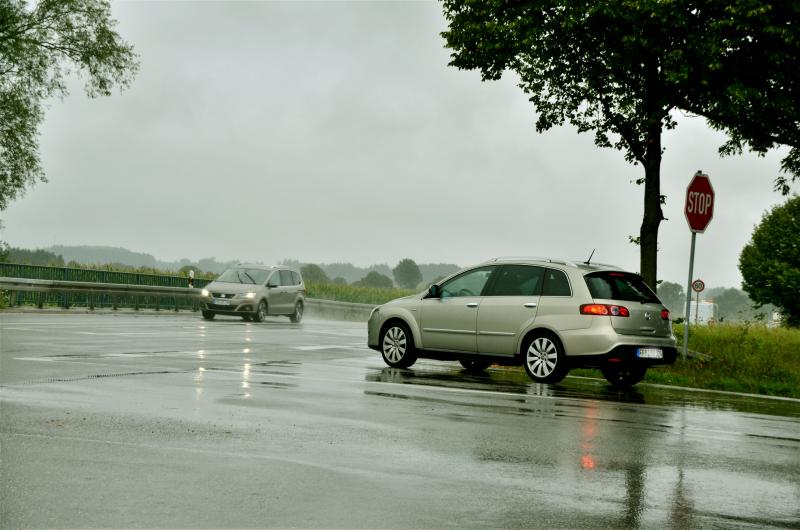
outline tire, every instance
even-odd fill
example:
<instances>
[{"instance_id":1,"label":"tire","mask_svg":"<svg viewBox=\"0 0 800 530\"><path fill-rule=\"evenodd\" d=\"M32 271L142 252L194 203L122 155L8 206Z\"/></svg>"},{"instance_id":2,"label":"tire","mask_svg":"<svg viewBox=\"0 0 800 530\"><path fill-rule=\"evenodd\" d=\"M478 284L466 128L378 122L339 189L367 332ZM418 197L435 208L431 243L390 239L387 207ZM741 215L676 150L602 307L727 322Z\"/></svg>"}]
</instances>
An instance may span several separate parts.
<instances>
[{"instance_id":1,"label":"tire","mask_svg":"<svg viewBox=\"0 0 800 530\"><path fill-rule=\"evenodd\" d=\"M534 336L526 342L522 350L522 359L525 370L531 379L540 383L557 383L563 380L569 371L563 347L558 338L548 333L541 333Z\"/></svg>"},{"instance_id":2,"label":"tire","mask_svg":"<svg viewBox=\"0 0 800 530\"><path fill-rule=\"evenodd\" d=\"M382 331L379 338L379 342L383 359L387 365L397 368L408 368L416 362L417 358L414 345L413 338L408 328L405 324L398 322L393 322Z\"/></svg>"},{"instance_id":3,"label":"tire","mask_svg":"<svg viewBox=\"0 0 800 530\"><path fill-rule=\"evenodd\" d=\"M492 361L484 359L460 359L459 362L463 366L465 370L472 372L482 372L492 364Z\"/></svg>"},{"instance_id":4,"label":"tire","mask_svg":"<svg viewBox=\"0 0 800 530\"><path fill-rule=\"evenodd\" d=\"M213 320L215 317L215 313L211 311L202 310L202 318L206 320Z\"/></svg>"},{"instance_id":5,"label":"tire","mask_svg":"<svg viewBox=\"0 0 800 530\"><path fill-rule=\"evenodd\" d=\"M295 310L289 318L291 322L295 323L299 323L302 319L304 310L304 306L302 302L298 301L295 306Z\"/></svg>"},{"instance_id":6,"label":"tire","mask_svg":"<svg viewBox=\"0 0 800 530\"><path fill-rule=\"evenodd\" d=\"M268 310L266 302L262 299L259 303L255 312L252 316L254 322L262 322L265 318L267 316Z\"/></svg>"},{"instance_id":7,"label":"tire","mask_svg":"<svg viewBox=\"0 0 800 530\"><path fill-rule=\"evenodd\" d=\"M626 364L621 366L607 365L601 368L601 373L611 385L616 388L625 389L629 388L640 382L645 376L647 368L640 364Z\"/></svg>"}]
</instances>

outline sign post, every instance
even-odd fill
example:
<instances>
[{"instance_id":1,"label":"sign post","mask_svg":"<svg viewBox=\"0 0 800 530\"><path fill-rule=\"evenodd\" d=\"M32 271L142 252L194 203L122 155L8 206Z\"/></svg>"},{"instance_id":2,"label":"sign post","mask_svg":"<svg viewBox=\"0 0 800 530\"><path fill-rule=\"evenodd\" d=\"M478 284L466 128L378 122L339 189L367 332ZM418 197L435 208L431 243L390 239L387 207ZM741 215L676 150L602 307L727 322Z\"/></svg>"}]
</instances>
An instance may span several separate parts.
<instances>
[{"instance_id":1,"label":"sign post","mask_svg":"<svg viewBox=\"0 0 800 530\"><path fill-rule=\"evenodd\" d=\"M689 328L691 312L691 293L693 289L692 281L696 236L698 232L703 233L713 217L715 195L708 176L701 171L697 171L687 188L685 207L685 215L692 234L689 267L686 294L686 307L684 323L684 331L682 359L685 361L687 357ZM699 290L698 295L698 307L699 305ZM698 280L703 287L702 281Z\"/></svg>"}]
</instances>

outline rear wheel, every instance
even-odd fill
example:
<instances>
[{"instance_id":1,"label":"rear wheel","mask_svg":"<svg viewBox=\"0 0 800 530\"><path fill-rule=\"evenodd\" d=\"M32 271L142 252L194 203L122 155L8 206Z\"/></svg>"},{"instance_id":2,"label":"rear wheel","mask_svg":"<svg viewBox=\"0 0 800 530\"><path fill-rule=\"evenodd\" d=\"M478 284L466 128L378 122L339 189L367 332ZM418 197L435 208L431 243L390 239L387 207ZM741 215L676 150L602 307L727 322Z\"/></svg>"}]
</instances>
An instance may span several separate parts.
<instances>
[{"instance_id":1,"label":"rear wheel","mask_svg":"<svg viewBox=\"0 0 800 530\"><path fill-rule=\"evenodd\" d=\"M406 325L398 322L395 322L386 327L382 332L379 339L381 347L382 356L387 365L398 368L405 368L409 367L415 363L417 359L412 336Z\"/></svg>"},{"instance_id":2,"label":"rear wheel","mask_svg":"<svg viewBox=\"0 0 800 530\"><path fill-rule=\"evenodd\" d=\"M523 348L523 365L530 378L539 383L557 383L564 379L569 371L566 360L563 347L558 338L548 333L543 333L534 336L526 342Z\"/></svg>"},{"instance_id":3,"label":"rear wheel","mask_svg":"<svg viewBox=\"0 0 800 530\"><path fill-rule=\"evenodd\" d=\"M302 320L304 309L303 303L299 301L295 304L295 309L292 315L290 315L290 321L294 323L298 323Z\"/></svg>"},{"instance_id":4,"label":"rear wheel","mask_svg":"<svg viewBox=\"0 0 800 530\"><path fill-rule=\"evenodd\" d=\"M601 368L601 373L611 385L617 388L629 388L641 381L644 377L646 373L646 367L639 364L629 364L621 366L609 365Z\"/></svg>"},{"instance_id":5,"label":"rear wheel","mask_svg":"<svg viewBox=\"0 0 800 530\"><path fill-rule=\"evenodd\" d=\"M215 316L215 315L216 314L211 311L202 310L202 317L207 320L213 320Z\"/></svg>"},{"instance_id":6,"label":"rear wheel","mask_svg":"<svg viewBox=\"0 0 800 530\"><path fill-rule=\"evenodd\" d=\"M462 366L468 371L472 371L477 372L483 371L491 365L492 361L484 359L460 359L459 361Z\"/></svg>"},{"instance_id":7,"label":"rear wheel","mask_svg":"<svg viewBox=\"0 0 800 530\"><path fill-rule=\"evenodd\" d=\"M256 311L253 315L253 320L256 322L262 322L267 315L267 305L265 301L261 300L258 305Z\"/></svg>"}]
</instances>

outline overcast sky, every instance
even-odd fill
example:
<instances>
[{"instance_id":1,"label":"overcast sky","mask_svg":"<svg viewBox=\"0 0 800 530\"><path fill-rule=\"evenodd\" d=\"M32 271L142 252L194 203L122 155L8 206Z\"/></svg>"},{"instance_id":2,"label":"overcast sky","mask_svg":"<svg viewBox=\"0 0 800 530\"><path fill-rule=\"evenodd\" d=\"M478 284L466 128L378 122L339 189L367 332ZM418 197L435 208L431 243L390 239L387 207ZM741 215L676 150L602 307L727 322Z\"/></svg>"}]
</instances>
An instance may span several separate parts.
<instances>
[{"instance_id":1,"label":"overcast sky","mask_svg":"<svg viewBox=\"0 0 800 530\"><path fill-rule=\"evenodd\" d=\"M446 27L440 4L433 2L217 3L183 2L119 2L112 5L121 33L140 53L141 70L130 89L107 98L88 100L77 83L67 99L52 101L41 134L41 157L50 183L37 185L3 213L3 238L13 246L32 248L56 244L121 246L166 260L211 257L272 263L288 257L310 262L395 263L407 256L419 262L453 262L465 266L496 256L552 256L584 259L596 248L595 259L638 271L638 250L627 238L639 234L644 189L630 182L643 175L641 167L626 164L620 151L595 148L591 137L566 126L540 135L534 131L535 112L510 73L500 82L481 83L479 74L448 67L449 55L439 34ZM659 278L686 284L690 235L683 213L684 191L695 170L708 172L716 192L715 216L706 233L698 236L695 273L710 286L739 286L738 256L764 212L785 199L771 190L781 156L718 158L717 147L725 140L697 118L678 116L679 126L664 138L662 191L668 198L659 239Z\"/></svg>"}]
</instances>

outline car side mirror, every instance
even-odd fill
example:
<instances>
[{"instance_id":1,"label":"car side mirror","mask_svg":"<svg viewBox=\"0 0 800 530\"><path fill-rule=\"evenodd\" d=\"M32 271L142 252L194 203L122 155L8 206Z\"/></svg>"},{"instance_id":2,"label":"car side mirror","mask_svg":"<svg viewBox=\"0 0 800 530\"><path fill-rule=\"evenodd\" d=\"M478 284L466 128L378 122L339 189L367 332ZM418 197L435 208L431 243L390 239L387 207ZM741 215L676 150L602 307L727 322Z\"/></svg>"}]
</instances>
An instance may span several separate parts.
<instances>
[{"instance_id":1,"label":"car side mirror","mask_svg":"<svg viewBox=\"0 0 800 530\"><path fill-rule=\"evenodd\" d=\"M267 285L268 288L274 288L279 286L277 283L272 280L270 280Z\"/></svg>"},{"instance_id":2,"label":"car side mirror","mask_svg":"<svg viewBox=\"0 0 800 530\"><path fill-rule=\"evenodd\" d=\"M431 298L440 298L442 293L441 287L437 284L433 284L429 286L428 291L428 297Z\"/></svg>"}]
</instances>

